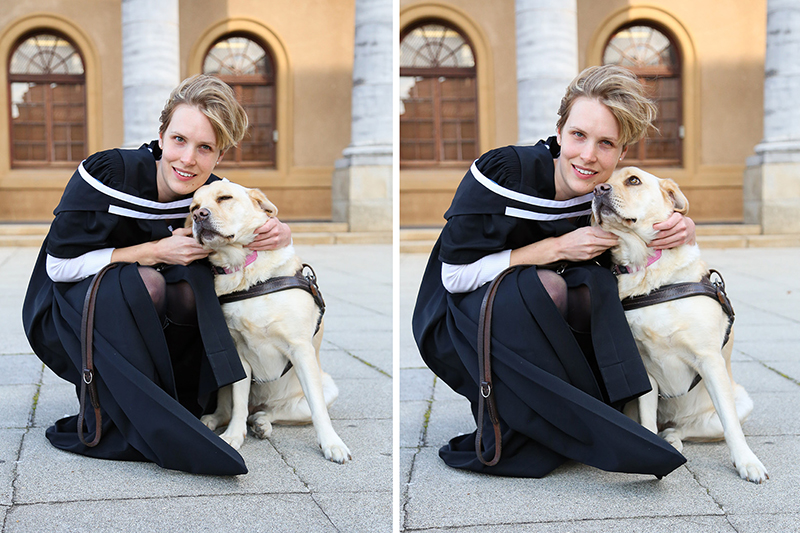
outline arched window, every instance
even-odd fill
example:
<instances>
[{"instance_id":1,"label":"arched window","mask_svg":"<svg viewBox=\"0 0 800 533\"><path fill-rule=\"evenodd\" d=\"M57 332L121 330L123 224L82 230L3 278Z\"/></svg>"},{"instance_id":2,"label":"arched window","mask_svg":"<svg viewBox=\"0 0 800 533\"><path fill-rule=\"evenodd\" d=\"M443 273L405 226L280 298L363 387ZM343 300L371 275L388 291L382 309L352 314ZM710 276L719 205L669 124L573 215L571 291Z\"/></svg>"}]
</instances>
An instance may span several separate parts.
<instances>
[{"instance_id":1,"label":"arched window","mask_svg":"<svg viewBox=\"0 0 800 533\"><path fill-rule=\"evenodd\" d=\"M265 167L275 167L278 136L276 125L276 98L274 62L267 48L247 36L239 35L229 35L218 40L210 49L204 59L203 72L217 76L233 88L239 101L243 106L249 118L248 133L238 146L225 155L221 165Z\"/></svg>"},{"instance_id":2,"label":"arched window","mask_svg":"<svg viewBox=\"0 0 800 533\"><path fill-rule=\"evenodd\" d=\"M658 131L651 130L646 139L630 147L626 159L626 163L656 166L680 166L682 162L682 140L684 136L682 121L682 88L680 58L677 47L665 33L653 27L640 22L621 28L612 36L605 48L603 59L604 64L615 64L629 68L648 89L650 96L656 101L658 108L658 115L655 125Z\"/></svg>"},{"instance_id":3,"label":"arched window","mask_svg":"<svg viewBox=\"0 0 800 533\"><path fill-rule=\"evenodd\" d=\"M458 30L440 21L422 23L407 30L401 37L400 53L400 162L405 163L439 164L450 161L457 162L474 160L478 155L478 110L476 68L473 51L467 40Z\"/></svg>"},{"instance_id":4,"label":"arched window","mask_svg":"<svg viewBox=\"0 0 800 533\"><path fill-rule=\"evenodd\" d=\"M11 162L14 167L46 165L63 162L70 163L79 162L87 156L86 107L84 64L79 52L67 38L50 31L41 31L22 38L12 51L9 68Z\"/></svg>"}]
</instances>

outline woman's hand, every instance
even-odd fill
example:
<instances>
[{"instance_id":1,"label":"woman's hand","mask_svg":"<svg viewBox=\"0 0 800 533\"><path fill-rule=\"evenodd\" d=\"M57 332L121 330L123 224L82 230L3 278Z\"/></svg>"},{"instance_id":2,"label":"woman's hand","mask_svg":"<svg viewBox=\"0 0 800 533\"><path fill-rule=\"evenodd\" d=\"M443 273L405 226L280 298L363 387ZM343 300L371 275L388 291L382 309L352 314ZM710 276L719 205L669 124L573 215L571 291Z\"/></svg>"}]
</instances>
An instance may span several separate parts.
<instances>
[{"instance_id":1,"label":"woman's hand","mask_svg":"<svg viewBox=\"0 0 800 533\"><path fill-rule=\"evenodd\" d=\"M193 238L191 228L179 228L172 231L172 236L156 241L155 246L155 253L156 259L154 264L187 265L196 260L204 258L208 256L210 252L206 250Z\"/></svg>"},{"instance_id":2,"label":"woman's hand","mask_svg":"<svg viewBox=\"0 0 800 533\"><path fill-rule=\"evenodd\" d=\"M617 236L598 227L590 226L586 226L565 234L557 238L560 246L560 258L556 260L564 260L576 262L585 261L593 258L601 254L619 243Z\"/></svg>"},{"instance_id":3,"label":"woman's hand","mask_svg":"<svg viewBox=\"0 0 800 533\"><path fill-rule=\"evenodd\" d=\"M279 221L277 218L269 218L266 223L256 230L256 238L246 247L252 250L256 251L275 250L289 245L292 239L291 235L291 231L288 225Z\"/></svg>"},{"instance_id":4,"label":"woman's hand","mask_svg":"<svg viewBox=\"0 0 800 533\"><path fill-rule=\"evenodd\" d=\"M667 249L676 247L683 244L695 244L695 223L688 217L676 212L674 212L668 219L660 223L654 225L653 228L659 231L656 238L648 246L655 249Z\"/></svg>"},{"instance_id":5,"label":"woman's hand","mask_svg":"<svg viewBox=\"0 0 800 533\"><path fill-rule=\"evenodd\" d=\"M510 265L524 264L545 265L562 261L580 262L594 258L618 243L618 238L613 234L605 231L598 227L582 227L558 237L551 237L511 251Z\"/></svg>"}]
</instances>

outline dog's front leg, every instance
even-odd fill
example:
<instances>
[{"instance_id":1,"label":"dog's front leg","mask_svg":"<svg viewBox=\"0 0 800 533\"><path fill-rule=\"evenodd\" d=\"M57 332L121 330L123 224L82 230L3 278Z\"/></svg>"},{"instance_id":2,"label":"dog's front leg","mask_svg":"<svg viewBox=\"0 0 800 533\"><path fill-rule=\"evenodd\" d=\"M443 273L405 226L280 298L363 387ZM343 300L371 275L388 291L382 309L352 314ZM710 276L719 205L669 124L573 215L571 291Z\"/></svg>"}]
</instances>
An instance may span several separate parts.
<instances>
[{"instance_id":1,"label":"dog's front leg","mask_svg":"<svg viewBox=\"0 0 800 533\"><path fill-rule=\"evenodd\" d=\"M642 426L654 433L658 434L657 423L658 395L659 388L656 380L648 373L648 377L651 384L651 391L639 397L638 399L639 421Z\"/></svg>"},{"instance_id":2,"label":"dog's front leg","mask_svg":"<svg viewBox=\"0 0 800 533\"><path fill-rule=\"evenodd\" d=\"M724 437L731 453L731 458L741 478L757 483L761 483L769 477L766 469L749 447L746 442L736 410L734 395L723 357L718 352L708 354L698 358L700 362L700 372L724 430Z\"/></svg>"},{"instance_id":3,"label":"dog's front leg","mask_svg":"<svg viewBox=\"0 0 800 533\"><path fill-rule=\"evenodd\" d=\"M212 431L229 423L231 416L232 390L233 385L228 385L219 389L217 396L217 404L214 413L201 416L201 422L207 426Z\"/></svg>"},{"instance_id":4,"label":"dog's front leg","mask_svg":"<svg viewBox=\"0 0 800 533\"><path fill-rule=\"evenodd\" d=\"M231 386L232 390L232 404L230 421L227 428L220 436L225 442L231 445L234 449L238 450L242 445L247 433L247 424L249 395L252 372L251 366L242 358L242 363L246 374L245 378L236 382Z\"/></svg>"},{"instance_id":5,"label":"dog's front leg","mask_svg":"<svg viewBox=\"0 0 800 533\"><path fill-rule=\"evenodd\" d=\"M350 450L334 430L328 413L323 391L321 371L317 362L315 350L311 344L296 347L295 352L290 358L294 366L304 394L310 408L312 421L317 435L317 439L326 459L339 463L343 463L353 458Z\"/></svg>"}]
</instances>

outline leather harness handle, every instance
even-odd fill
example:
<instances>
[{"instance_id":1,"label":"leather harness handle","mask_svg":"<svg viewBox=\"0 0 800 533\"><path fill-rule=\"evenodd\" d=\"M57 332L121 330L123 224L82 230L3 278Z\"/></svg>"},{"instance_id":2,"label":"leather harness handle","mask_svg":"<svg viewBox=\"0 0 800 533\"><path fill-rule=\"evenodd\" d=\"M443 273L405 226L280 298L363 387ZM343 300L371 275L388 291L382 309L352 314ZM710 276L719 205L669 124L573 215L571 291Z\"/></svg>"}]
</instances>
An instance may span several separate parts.
<instances>
[{"instance_id":1,"label":"leather harness handle","mask_svg":"<svg viewBox=\"0 0 800 533\"><path fill-rule=\"evenodd\" d=\"M118 261L104 266L94 277L86 294L82 313L81 332L82 374L80 397L80 404L77 427L79 440L88 447L95 447L99 442L102 435L102 422L100 406L94 372L93 355L93 337L95 305L100 282L106 272L120 264ZM84 418L86 395L88 389L90 401L94 409L96 429L94 439L89 443L84 436Z\"/></svg>"},{"instance_id":2,"label":"leather harness handle","mask_svg":"<svg viewBox=\"0 0 800 533\"><path fill-rule=\"evenodd\" d=\"M503 278L518 267L512 266L500 273L491 283L484 296L480 309L478 329L477 350L479 368L481 377L478 401L478 415L475 447L477 456L482 463L487 466L493 466L500 460L502 448L501 432L498 413L492 384L491 363L491 324L493 304L498 287ZM486 409L494 429L495 441L495 451L493 459L486 461L483 456L481 443L483 428L483 418Z\"/></svg>"}]
</instances>

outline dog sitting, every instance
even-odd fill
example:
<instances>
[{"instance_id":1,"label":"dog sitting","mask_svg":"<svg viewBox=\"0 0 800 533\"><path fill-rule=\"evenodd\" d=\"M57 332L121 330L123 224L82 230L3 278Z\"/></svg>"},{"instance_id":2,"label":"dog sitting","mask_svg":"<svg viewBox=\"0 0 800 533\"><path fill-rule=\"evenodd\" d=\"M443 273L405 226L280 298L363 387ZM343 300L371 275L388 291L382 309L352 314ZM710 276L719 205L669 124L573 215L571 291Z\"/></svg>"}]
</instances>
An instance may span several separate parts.
<instances>
[{"instance_id":1,"label":"dog sitting","mask_svg":"<svg viewBox=\"0 0 800 533\"><path fill-rule=\"evenodd\" d=\"M352 458L350 451L332 427L327 408L338 397L338 390L331 377L320 369L319 352L324 326L321 316L322 310L308 291L295 288L222 304L222 310L248 377L219 390L216 411L200 420L212 430L227 425L220 437L238 450L246 437L248 421L257 437L266 438L272 434L272 424L298 424L313 423L319 444L326 458L342 464ZM193 237L210 252L208 259L215 268L215 292L221 297L246 290L270 279L283 276L292 277L304 268L291 245L277 250L253 252L245 247L255 238L255 230L277 214L277 209L260 190L242 187L227 181L218 181L196 190L190 209Z\"/></svg>"},{"instance_id":2,"label":"dog sitting","mask_svg":"<svg viewBox=\"0 0 800 533\"><path fill-rule=\"evenodd\" d=\"M652 431L658 433L680 451L684 440L709 441L725 438L734 466L742 478L759 484L769 478L767 470L747 445L740 425L753 409L752 401L744 388L733 380L730 359L733 345L732 316L727 315L720 300L702 294L626 310L626 316L652 385L652 390L626 406L626 413ZM593 202L593 223L618 236L619 244L610 250L618 283L619 295L624 304L634 298L652 293L663 287L685 282L700 282L709 272L696 244L685 244L659 252L647 246L657 235L652 225L666 220L674 211L684 214L688 211L688 202L673 180L662 179L634 167L616 170L607 183L596 185Z\"/></svg>"}]
</instances>

